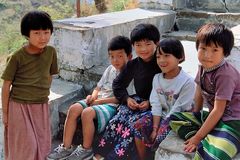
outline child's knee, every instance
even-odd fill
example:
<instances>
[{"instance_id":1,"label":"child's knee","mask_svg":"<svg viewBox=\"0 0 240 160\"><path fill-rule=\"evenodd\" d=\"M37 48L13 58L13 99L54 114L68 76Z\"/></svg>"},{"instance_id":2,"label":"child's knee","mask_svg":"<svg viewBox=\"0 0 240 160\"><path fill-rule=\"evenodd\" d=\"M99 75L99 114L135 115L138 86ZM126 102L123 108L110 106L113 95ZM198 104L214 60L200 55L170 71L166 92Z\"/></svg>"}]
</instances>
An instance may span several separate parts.
<instances>
[{"instance_id":1,"label":"child's knee","mask_svg":"<svg viewBox=\"0 0 240 160\"><path fill-rule=\"evenodd\" d=\"M96 112L95 111L92 107L89 107L85 108L82 112L82 119L86 118L87 119L94 119L96 116Z\"/></svg>"},{"instance_id":2,"label":"child's knee","mask_svg":"<svg viewBox=\"0 0 240 160\"><path fill-rule=\"evenodd\" d=\"M83 108L81 104L80 103L76 103L72 105L71 105L68 110L68 117L70 117L74 118L75 117L76 118L81 115L81 114L83 110Z\"/></svg>"}]
</instances>

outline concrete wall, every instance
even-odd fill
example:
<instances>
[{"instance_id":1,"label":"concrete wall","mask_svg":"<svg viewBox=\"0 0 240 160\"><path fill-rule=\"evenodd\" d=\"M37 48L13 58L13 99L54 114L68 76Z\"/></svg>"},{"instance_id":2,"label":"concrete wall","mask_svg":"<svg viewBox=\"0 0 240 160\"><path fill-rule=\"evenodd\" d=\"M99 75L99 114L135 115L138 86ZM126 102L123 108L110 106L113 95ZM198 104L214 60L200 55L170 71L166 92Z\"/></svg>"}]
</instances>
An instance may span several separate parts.
<instances>
[{"instance_id":1,"label":"concrete wall","mask_svg":"<svg viewBox=\"0 0 240 160\"><path fill-rule=\"evenodd\" d=\"M55 30L51 40L51 44L56 47L58 54L59 63L60 67L60 77L66 80L76 82L83 84L86 90L91 89L99 79L101 75L105 69L107 65L109 65L108 59L107 46L108 41L113 37L117 35L122 35L129 36L130 32L137 24L142 23L151 23L157 26L161 33L171 30L174 24L175 20L176 12L172 11L167 11L153 10L153 11L141 9L134 9L132 10L103 14L96 15L87 17L77 18L72 18L60 20L55 22L54 26Z\"/></svg>"}]
</instances>

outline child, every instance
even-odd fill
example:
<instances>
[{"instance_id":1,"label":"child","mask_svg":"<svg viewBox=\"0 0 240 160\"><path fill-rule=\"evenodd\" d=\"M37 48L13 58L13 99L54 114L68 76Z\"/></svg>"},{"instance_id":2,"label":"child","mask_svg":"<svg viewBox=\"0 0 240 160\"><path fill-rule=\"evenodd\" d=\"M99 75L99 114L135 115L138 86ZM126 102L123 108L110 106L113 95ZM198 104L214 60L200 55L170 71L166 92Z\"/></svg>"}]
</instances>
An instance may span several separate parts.
<instances>
[{"instance_id":1,"label":"child","mask_svg":"<svg viewBox=\"0 0 240 160\"><path fill-rule=\"evenodd\" d=\"M157 63L162 72L155 75L153 79L153 86L150 97L150 103L152 107L150 112L136 122L134 126L136 130L135 137L135 141L139 156L139 160L144 160L146 157L146 150L145 145L152 148L152 149L156 149L164 138L166 137L170 130L169 121L169 116L173 113L179 111L186 111L191 109L191 105L193 101L193 95L195 88L195 84L193 78L185 72L182 69L179 65L181 63L185 60L184 49L180 41L176 39L163 39L160 43L156 50L156 55Z\"/></svg>"},{"instance_id":2,"label":"child","mask_svg":"<svg viewBox=\"0 0 240 160\"><path fill-rule=\"evenodd\" d=\"M45 159L51 148L51 138L50 123L48 103L48 99L49 91L53 74L57 74L58 72L56 50L52 47L47 45L53 31L53 25L50 17L46 12L40 11L31 11L22 18L21 25L21 33L29 42L24 46L9 56L7 60L7 64L1 78L4 80L2 88L2 98L3 118L3 122L5 126L5 160L11 160L15 159L24 160L41 160Z\"/></svg>"},{"instance_id":3,"label":"child","mask_svg":"<svg viewBox=\"0 0 240 160\"><path fill-rule=\"evenodd\" d=\"M178 133L180 137L186 140L184 150L187 152L191 152L196 151L194 159L218 159L231 160L240 150L240 132L239 134L240 126L240 74L234 67L224 60L224 57L229 56L234 43L234 39L232 31L230 30L222 24L207 24L198 29L197 36L196 47L198 51L198 59L201 65L200 66L195 80L197 84L197 89L195 93L195 107L193 113L176 113L171 116L171 128ZM210 112L200 111L205 103L209 109Z\"/></svg>"},{"instance_id":4,"label":"child","mask_svg":"<svg viewBox=\"0 0 240 160\"><path fill-rule=\"evenodd\" d=\"M157 64L156 59L154 55L155 50L160 38L160 34L158 30L154 25L150 24L138 24L132 31L130 36L132 44L138 57L137 57L131 61L129 61L124 69L116 78L113 83L113 90L114 94L121 104L122 104L119 108L119 112L113 118L110 122L106 129L102 138L101 138L95 155L96 159L100 159L102 155L107 159L111 160L124 159L134 159L135 154L134 151L134 145L133 126L136 120L140 118L146 114L146 112L150 110L149 98L152 87L152 81L155 74L161 71ZM126 88L133 79L136 92L136 95L130 96L127 91Z\"/></svg>"},{"instance_id":5,"label":"child","mask_svg":"<svg viewBox=\"0 0 240 160\"><path fill-rule=\"evenodd\" d=\"M111 64L105 71L102 77L98 83L92 94L87 96L85 100L82 100L70 106L65 123L64 130L63 144L59 145L55 150L55 152L49 155L47 159L80 159L91 159L93 156L92 148L92 144L94 136L95 129L93 120L97 118L98 124L97 132L99 133L103 131L105 127L108 122L116 112L118 100L114 97L112 89L112 83L115 78L124 67L128 60L132 59L132 47L129 38L122 36L115 36L109 43L108 47L108 51L109 57ZM83 145L79 145L75 151L73 151L73 147L71 145L74 133L76 129L77 123L77 118L81 115L82 124L83 140Z\"/></svg>"}]
</instances>

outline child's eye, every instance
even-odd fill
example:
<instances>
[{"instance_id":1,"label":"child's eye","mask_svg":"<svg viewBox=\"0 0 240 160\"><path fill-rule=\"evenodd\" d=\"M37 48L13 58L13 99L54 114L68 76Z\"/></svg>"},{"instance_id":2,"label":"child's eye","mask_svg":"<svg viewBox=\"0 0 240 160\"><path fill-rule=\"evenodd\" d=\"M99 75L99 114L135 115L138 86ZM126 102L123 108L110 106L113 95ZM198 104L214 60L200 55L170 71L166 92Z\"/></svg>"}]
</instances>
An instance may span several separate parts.
<instances>
[{"instance_id":1,"label":"child's eye","mask_svg":"<svg viewBox=\"0 0 240 160\"><path fill-rule=\"evenodd\" d=\"M199 49L203 50L207 50L206 49L205 47L199 47Z\"/></svg>"},{"instance_id":2,"label":"child's eye","mask_svg":"<svg viewBox=\"0 0 240 160\"><path fill-rule=\"evenodd\" d=\"M48 34L50 33L50 31L46 31L43 33Z\"/></svg>"},{"instance_id":3,"label":"child's eye","mask_svg":"<svg viewBox=\"0 0 240 160\"><path fill-rule=\"evenodd\" d=\"M218 49L214 49L214 52L218 52Z\"/></svg>"}]
</instances>

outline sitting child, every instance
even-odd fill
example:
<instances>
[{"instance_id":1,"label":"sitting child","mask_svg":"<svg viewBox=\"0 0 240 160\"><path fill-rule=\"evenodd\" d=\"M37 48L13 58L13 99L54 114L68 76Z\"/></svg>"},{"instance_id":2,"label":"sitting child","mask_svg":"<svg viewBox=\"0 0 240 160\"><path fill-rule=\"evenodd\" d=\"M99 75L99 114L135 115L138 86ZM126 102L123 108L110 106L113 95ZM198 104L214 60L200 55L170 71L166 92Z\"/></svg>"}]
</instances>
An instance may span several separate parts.
<instances>
[{"instance_id":1,"label":"sitting child","mask_svg":"<svg viewBox=\"0 0 240 160\"><path fill-rule=\"evenodd\" d=\"M63 144L61 144L55 149L53 153L49 154L48 160L60 159L62 160L67 159L71 160L76 159L81 160L90 159L93 157L92 144L95 132L94 119L97 119L98 124L96 129L98 133L102 132L110 119L116 114L116 110L118 106L118 100L114 97L112 89L112 82L124 67L127 62L132 58L132 48L130 40L126 37L121 36L117 36L112 39L109 43L108 47L108 51L109 57L111 64L105 71L102 77L98 83L96 88L93 90L92 94L87 96L85 100L78 101L78 102L70 106L65 123L64 127ZM76 128L77 124L77 118L81 115L82 126L83 140L83 144L78 146L73 152L72 141Z\"/></svg>"},{"instance_id":2,"label":"sitting child","mask_svg":"<svg viewBox=\"0 0 240 160\"><path fill-rule=\"evenodd\" d=\"M115 97L119 100L121 104L118 112L111 120L107 126L102 137L101 136L97 149L96 147L95 156L98 160L104 157L107 160L127 160L125 159L133 160L136 156L135 152L134 135L134 130L133 126L137 120L146 114L150 110L149 97L151 92L152 86L152 81L155 74L161 72L161 71L157 64L155 56L155 52L157 44L159 43L160 35L158 28L155 25L147 23L141 23L135 26L131 32L130 37L133 47L136 53L137 57L127 63L126 67L122 71L113 82L113 90ZM134 88L137 94L132 95L127 92L126 87L131 83L129 82L134 81Z\"/></svg>"},{"instance_id":3,"label":"sitting child","mask_svg":"<svg viewBox=\"0 0 240 160\"><path fill-rule=\"evenodd\" d=\"M156 50L156 55L157 63L162 72L155 75L153 79L152 86L152 90L150 96L151 112L149 112L135 123L134 127L136 128L135 135L135 140L136 146L138 151L139 159L142 160L146 159L146 148L156 150L160 143L165 139L168 134L170 130L169 121L169 116L175 112L191 110L192 109L193 97L195 89L195 84L193 78L185 72L179 65L181 63L185 60L184 48L179 40L171 38L162 40Z\"/></svg>"},{"instance_id":4,"label":"sitting child","mask_svg":"<svg viewBox=\"0 0 240 160\"><path fill-rule=\"evenodd\" d=\"M230 30L222 24L207 24L198 29L197 36L196 47L198 51L198 59L201 65L200 66L195 80L197 84L197 88L195 94L195 107L192 113L183 113L179 112L172 115L170 124L172 129L182 138L186 140L184 150L187 152L192 152L196 151L194 159L204 159L211 160L218 159L231 160L240 150L240 92L240 74L233 66L224 60L224 57L229 56L234 43L234 39L232 31ZM210 112L202 111L203 104L206 104Z\"/></svg>"}]
</instances>

